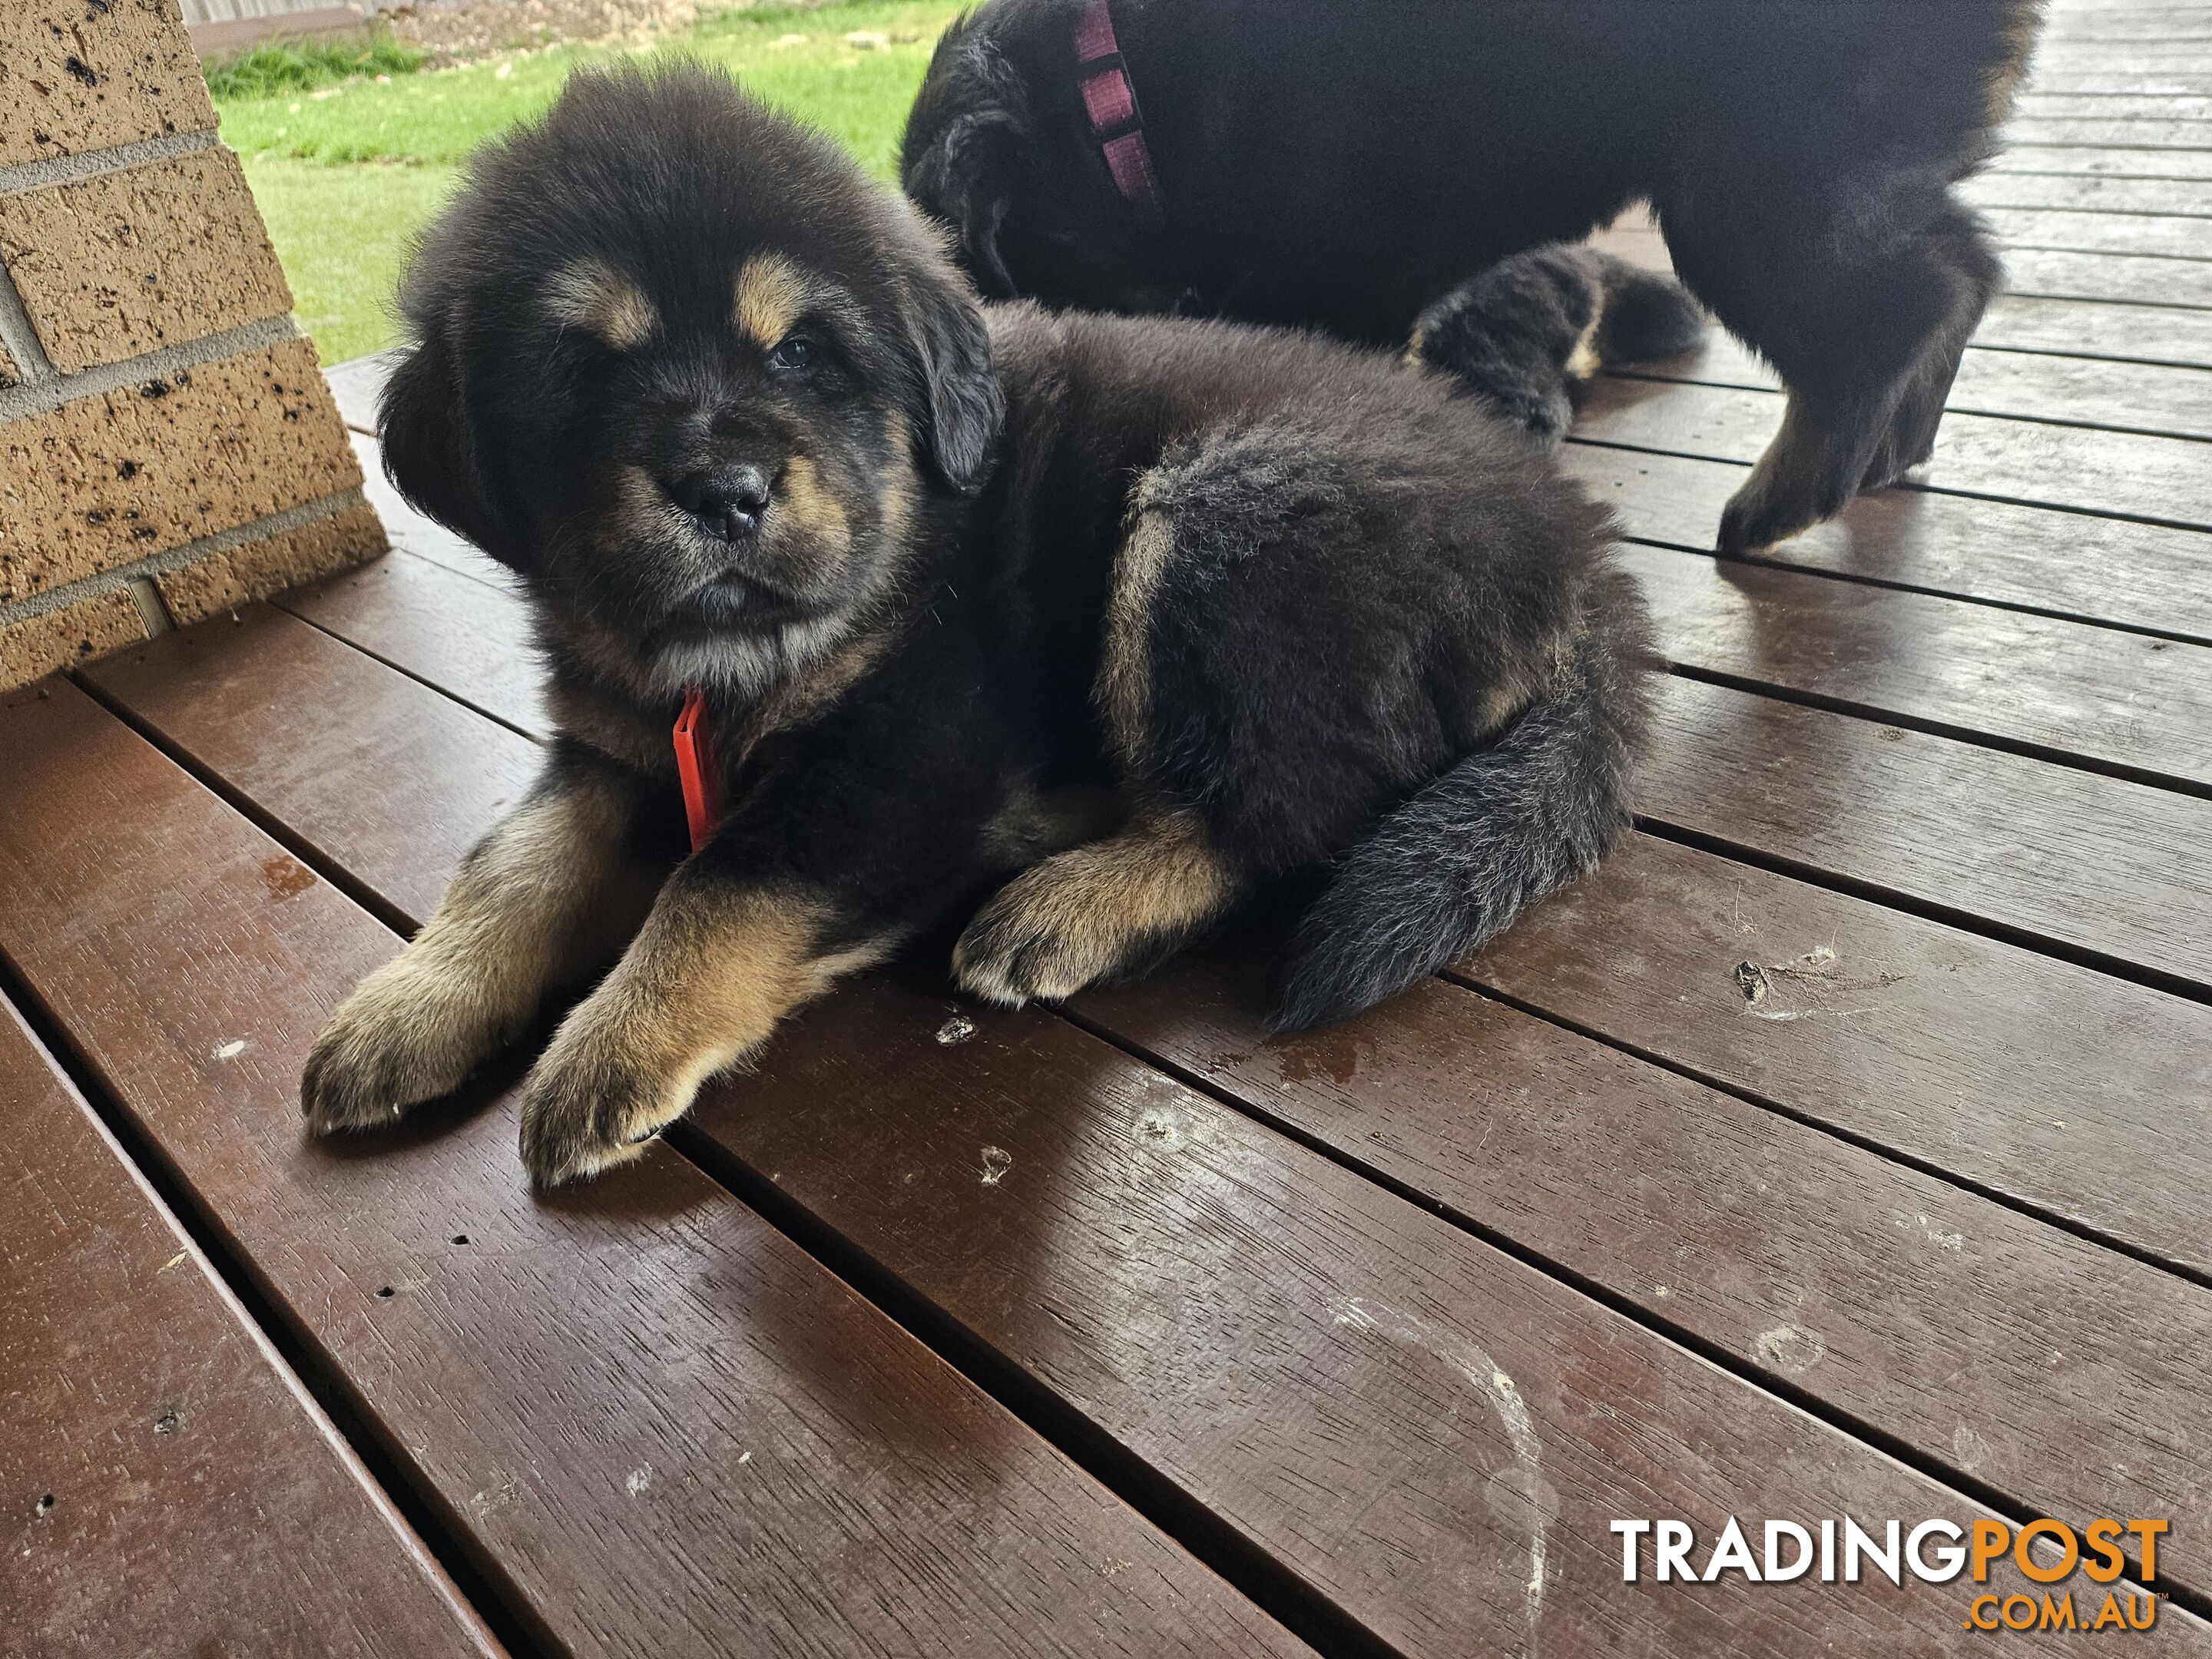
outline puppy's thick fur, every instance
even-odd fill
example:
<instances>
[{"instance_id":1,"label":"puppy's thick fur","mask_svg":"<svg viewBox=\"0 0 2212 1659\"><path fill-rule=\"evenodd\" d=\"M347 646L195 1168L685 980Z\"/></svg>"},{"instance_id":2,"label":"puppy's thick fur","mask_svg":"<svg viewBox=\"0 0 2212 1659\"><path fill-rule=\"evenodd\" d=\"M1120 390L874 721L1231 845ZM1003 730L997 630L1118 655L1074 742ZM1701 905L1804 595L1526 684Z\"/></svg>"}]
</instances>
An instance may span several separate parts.
<instances>
[{"instance_id":1,"label":"puppy's thick fur","mask_svg":"<svg viewBox=\"0 0 2212 1659\"><path fill-rule=\"evenodd\" d=\"M1603 367L1675 356L1692 349L1702 337L1705 319L1678 283L1589 247L1559 244L1510 256L1461 285L1424 312L1413 325L1407 360L1447 374L1546 448L1563 441L1589 380Z\"/></svg>"},{"instance_id":2,"label":"puppy's thick fur","mask_svg":"<svg viewBox=\"0 0 2212 1659\"><path fill-rule=\"evenodd\" d=\"M963 260L986 293L1136 312L1182 306L1262 322L1320 325L1352 338L1396 343L1424 307L1492 262L1545 241L1577 240L1641 196L1654 204L1682 280L1721 321L1774 363L1791 393L1784 430L1723 516L1723 551L1778 541L1927 458L1961 351L2001 274L1984 230L1951 187L1985 160L2033 40L2041 0L1113 0L1112 18L1162 189L1164 223L1136 213L1117 193L1079 96L1075 32L1091 0L988 0L942 39L904 138L904 179L910 194L957 228Z\"/></svg>"},{"instance_id":3,"label":"puppy's thick fur","mask_svg":"<svg viewBox=\"0 0 2212 1659\"><path fill-rule=\"evenodd\" d=\"M1609 521L1503 422L1376 353L1223 324L1049 315L1026 304L981 311L921 217L834 149L702 70L578 77L547 119L485 153L421 251L404 291L415 343L385 397L387 465L407 496L515 569L533 607L562 735L533 797L478 848L419 938L341 1009L313 1051L302 1096L318 1127L374 1124L453 1086L566 986L614 964L562 1024L527 1085L522 1137L532 1176L556 1183L612 1165L684 1111L702 1078L753 1054L788 1009L995 885L954 951L960 982L1002 1002L1065 996L1198 938L1263 885L1305 872L1328 878L1294 945L1279 1018L1303 1026L1367 1006L1492 934L1531 899L1592 866L1626 822L1627 773L1643 718L1644 618L1630 580L1608 561ZM690 689L704 690L728 800L720 832L686 859L670 728Z\"/></svg>"}]
</instances>

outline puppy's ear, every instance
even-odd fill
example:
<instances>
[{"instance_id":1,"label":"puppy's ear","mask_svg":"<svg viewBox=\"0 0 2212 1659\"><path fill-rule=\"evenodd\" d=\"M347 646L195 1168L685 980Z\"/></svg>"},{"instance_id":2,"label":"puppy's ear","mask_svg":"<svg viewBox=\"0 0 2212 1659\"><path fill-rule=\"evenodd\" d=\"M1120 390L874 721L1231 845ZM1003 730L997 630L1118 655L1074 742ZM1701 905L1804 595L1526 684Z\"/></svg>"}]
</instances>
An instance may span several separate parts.
<instances>
[{"instance_id":1,"label":"puppy's ear","mask_svg":"<svg viewBox=\"0 0 2212 1659\"><path fill-rule=\"evenodd\" d=\"M948 483L964 494L978 489L988 475L994 449L1005 417L1004 397L993 367L989 337L977 307L940 264L915 285L908 322L918 380L917 414L925 426L933 459Z\"/></svg>"},{"instance_id":2,"label":"puppy's ear","mask_svg":"<svg viewBox=\"0 0 2212 1659\"><path fill-rule=\"evenodd\" d=\"M441 328L433 328L398 365L386 385L380 401L379 428L386 476L412 506L466 538L501 562L515 564L512 538L484 487L467 417L457 366Z\"/></svg>"},{"instance_id":3,"label":"puppy's ear","mask_svg":"<svg viewBox=\"0 0 2212 1659\"><path fill-rule=\"evenodd\" d=\"M902 185L915 203L952 228L962 263L981 291L988 297L1012 298L1018 291L999 249L1000 230L1013 202L1021 151L1032 130L1026 94L1018 74L990 40L947 37L933 58L924 91L915 104L906 131Z\"/></svg>"}]
</instances>

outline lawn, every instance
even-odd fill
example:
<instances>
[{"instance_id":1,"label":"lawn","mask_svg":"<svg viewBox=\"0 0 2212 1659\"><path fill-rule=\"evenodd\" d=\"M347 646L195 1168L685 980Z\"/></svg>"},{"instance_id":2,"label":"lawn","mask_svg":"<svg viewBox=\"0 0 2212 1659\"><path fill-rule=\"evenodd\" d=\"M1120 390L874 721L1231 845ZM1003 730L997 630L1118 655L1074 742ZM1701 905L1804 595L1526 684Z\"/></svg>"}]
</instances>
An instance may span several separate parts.
<instances>
[{"instance_id":1,"label":"lawn","mask_svg":"<svg viewBox=\"0 0 2212 1659\"><path fill-rule=\"evenodd\" d=\"M391 294L410 239L454 186L462 161L478 143L548 106L571 70L624 56L686 55L732 68L751 89L830 131L884 179L893 176L898 134L937 35L960 8L953 0L851 0L817 7L763 5L710 16L641 53L623 48L559 46L382 78L359 76L316 88L218 99L223 140L238 150L295 295L300 318L328 364L377 350L392 339Z\"/></svg>"}]
</instances>

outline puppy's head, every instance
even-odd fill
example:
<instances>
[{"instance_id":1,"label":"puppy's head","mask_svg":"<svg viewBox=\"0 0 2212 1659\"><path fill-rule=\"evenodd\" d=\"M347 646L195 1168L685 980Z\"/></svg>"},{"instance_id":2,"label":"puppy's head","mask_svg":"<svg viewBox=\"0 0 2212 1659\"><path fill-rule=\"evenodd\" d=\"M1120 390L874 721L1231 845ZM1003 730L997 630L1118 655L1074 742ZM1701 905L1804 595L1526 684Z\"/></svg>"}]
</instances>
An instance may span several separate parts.
<instances>
[{"instance_id":1,"label":"puppy's head","mask_svg":"<svg viewBox=\"0 0 2212 1659\"><path fill-rule=\"evenodd\" d=\"M424 240L402 288L402 307L416 342L386 389L381 414L386 469L406 497L521 574L552 636L645 695L665 696L698 683L754 692L835 646L895 586L923 516L980 484L989 469L1003 410L980 313L927 228L832 144L746 96L723 74L686 67L577 76L544 120L480 153L459 195Z\"/></svg>"},{"instance_id":2,"label":"puppy's head","mask_svg":"<svg viewBox=\"0 0 2212 1659\"><path fill-rule=\"evenodd\" d=\"M1163 233L1141 226L1130 205L1120 197L1081 105L1073 40L1055 13L1025 13L1019 33L1000 32L1001 8L989 6L955 21L940 39L902 135L901 181L914 202L951 228L961 264L979 288L992 297L1031 296L1055 304L1135 313L1173 309L1181 290Z\"/></svg>"}]
</instances>

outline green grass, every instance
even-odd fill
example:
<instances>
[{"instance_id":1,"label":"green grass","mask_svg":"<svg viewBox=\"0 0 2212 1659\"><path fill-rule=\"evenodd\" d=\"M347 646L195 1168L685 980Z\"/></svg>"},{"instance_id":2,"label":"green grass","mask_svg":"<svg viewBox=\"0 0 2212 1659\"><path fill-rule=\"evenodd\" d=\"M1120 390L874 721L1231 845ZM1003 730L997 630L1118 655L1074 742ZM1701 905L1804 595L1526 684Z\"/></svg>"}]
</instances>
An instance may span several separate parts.
<instances>
[{"instance_id":1,"label":"green grass","mask_svg":"<svg viewBox=\"0 0 2212 1659\"><path fill-rule=\"evenodd\" d=\"M238 55L204 62L203 73L213 97L220 102L242 100L314 88L357 77L412 73L422 67L428 56L422 49L394 40L388 30L380 30L368 41L311 42L273 41Z\"/></svg>"},{"instance_id":2,"label":"green grass","mask_svg":"<svg viewBox=\"0 0 2212 1659\"><path fill-rule=\"evenodd\" d=\"M326 363L364 354L390 343L392 287L410 239L454 186L460 163L480 142L548 107L573 70L637 54L622 48L563 46L377 80L363 74L318 88L217 98L223 140L239 151L307 327ZM647 55L680 54L731 67L751 90L830 132L881 178L893 177L898 134L938 34L959 9L957 0L852 0L818 7L763 6L710 16L690 29L662 36ZM847 43L854 31L891 37L873 50Z\"/></svg>"},{"instance_id":3,"label":"green grass","mask_svg":"<svg viewBox=\"0 0 2212 1659\"><path fill-rule=\"evenodd\" d=\"M324 363L333 364L377 351L390 343L396 330L390 304L411 237L442 204L458 179L458 168L446 165L401 166L381 164L331 167L252 155L243 161L246 177L270 232L294 294L297 319L314 340Z\"/></svg>"}]
</instances>

